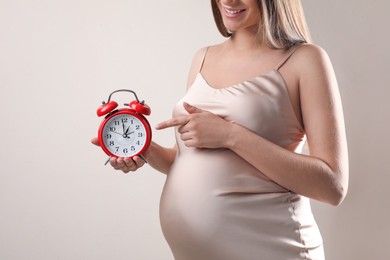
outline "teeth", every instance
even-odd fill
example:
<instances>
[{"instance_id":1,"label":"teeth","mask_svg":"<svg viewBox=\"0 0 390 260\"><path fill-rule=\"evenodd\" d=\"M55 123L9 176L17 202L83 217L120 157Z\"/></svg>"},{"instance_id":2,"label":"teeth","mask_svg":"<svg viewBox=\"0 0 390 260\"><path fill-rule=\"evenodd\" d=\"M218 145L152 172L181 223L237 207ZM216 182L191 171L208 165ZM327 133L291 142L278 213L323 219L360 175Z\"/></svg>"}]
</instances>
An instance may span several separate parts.
<instances>
[{"instance_id":1,"label":"teeth","mask_svg":"<svg viewBox=\"0 0 390 260\"><path fill-rule=\"evenodd\" d=\"M225 9L228 14L236 14L241 12L243 10L233 10Z\"/></svg>"}]
</instances>

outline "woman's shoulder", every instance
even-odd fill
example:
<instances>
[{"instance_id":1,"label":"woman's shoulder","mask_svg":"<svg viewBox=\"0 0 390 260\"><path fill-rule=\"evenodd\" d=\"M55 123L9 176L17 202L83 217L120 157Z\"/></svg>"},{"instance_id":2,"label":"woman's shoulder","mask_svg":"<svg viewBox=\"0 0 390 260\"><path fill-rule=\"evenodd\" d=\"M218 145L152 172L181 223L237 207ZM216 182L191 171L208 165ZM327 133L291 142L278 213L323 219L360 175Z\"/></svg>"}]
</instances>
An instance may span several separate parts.
<instances>
[{"instance_id":1,"label":"woman's shoulder","mask_svg":"<svg viewBox=\"0 0 390 260\"><path fill-rule=\"evenodd\" d=\"M200 48L196 51L193 57L190 68L187 80L187 88L189 88L192 84L200 70L203 63L203 60L207 51L208 47L208 46Z\"/></svg>"},{"instance_id":2,"label":"woman's shoulder","mask_svg":"<svg viewBox=\"0 0 390 260\"><path fill-rule=\"evenodd\" d=\"M295 47L294 53L289 60L286 65L293 71L301 76L305 74L312 73L316 73L325 69L331 68L332 66L329 57L327 53L321 46L314 44L309 44L305 43Z\"/></svg>"},{"instance_id":3,"label":"woman's shoulder","mask_svg":"<svg viewBox=\"0 0 390 260\"><path fill-rule=\"evenodd\" d=\"M321 46L314 44L310 43L306 43L300 45L296 47L296 51L294 53L293 57L292 57L296 64L297 65L301 64L306 66L309 64L313 64L325 59L327 60L329 58L327 53Z\"/></svg>"},{"instance_id":4,"label":"woman's shoulder","mask_svg":"<svg viewBox=\"0 0 390 260\"><path fill-rule=\"evenodd\" d=\"M205 46L197 50L194 55L192 61L188 77L187 86L190 87L196 76L200 71L202 67L204 59L205 59L206 53L208 53L211 48L214 53L214 51L219 49L221 45L222 44L218 44L214 45L211 45Z\"/></svg>"},{"instance_id":5,"label":"woman's shoulder","mask_svg":"<svg viewBox=\"0 0 390 260\"><path fill-rule=\"evenodd\" d=\"M207 51L208 53L211 49L211 52L219 51L223 47L224 43L222 43L218 44L210 45L202 47L196 51L194 56L193 61L197 62L202 61L205 55Z\"/></svg>"},{"instance_id":6,"label":"woman's shoulder","mask_svg":"<svg viewBox=\"0 0 390 260\"><path fill-rule=\"evenodd\" d=\"M193 57L192 63L192 67L199 67L203 61L205 55L209 47L210 46L206 46L201 48L196 51Z\"/></svg>"}]
</instances>

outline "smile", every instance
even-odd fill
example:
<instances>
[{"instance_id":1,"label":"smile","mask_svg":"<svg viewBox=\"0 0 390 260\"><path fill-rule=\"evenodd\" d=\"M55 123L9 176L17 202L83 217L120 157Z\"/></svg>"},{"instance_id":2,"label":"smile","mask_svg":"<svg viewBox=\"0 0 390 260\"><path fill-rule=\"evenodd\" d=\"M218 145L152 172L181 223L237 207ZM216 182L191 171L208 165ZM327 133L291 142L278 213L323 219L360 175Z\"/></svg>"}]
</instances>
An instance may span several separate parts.
<instances>
[{"instance_id":1,"label":"smile","mask_svg":"<svg viewBox=\"0 0 390 260\"><path fill-rule=\"evenodd\" d=\"M245 9L234 9L225 7L223 8L225 12L225 14L229 17L235 17L239 15L241 13L245 11Z\"/></svg>"}]
</instances>

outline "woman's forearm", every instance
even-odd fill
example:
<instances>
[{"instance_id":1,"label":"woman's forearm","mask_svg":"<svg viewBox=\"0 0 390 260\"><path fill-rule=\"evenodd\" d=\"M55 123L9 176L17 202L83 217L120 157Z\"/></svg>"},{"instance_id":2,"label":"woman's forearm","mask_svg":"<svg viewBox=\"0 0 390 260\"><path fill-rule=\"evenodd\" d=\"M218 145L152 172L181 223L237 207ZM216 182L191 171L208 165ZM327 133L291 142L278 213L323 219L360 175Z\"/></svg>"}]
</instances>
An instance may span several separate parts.
<instances>
[{"instance_id":1,"label":"woman's forearm","mask_svg":"<svg viewBox=\"0 0 390 260\"><path fill-rule=\"evenodd\" d=\"M176 150L177 150L176 146L173 148L167 148L163 147L152 141L150 146L146 152L145 151L144 156L150 166L157 170L165 174L167 174L169 171L171 167L176 156Z\"/></svg>"},{"instance_id":2,"label":"woman's forearm","mask_svg":"<svg viewBox=\"0 0 390 260\"><path fill-rule=\"evenodd\" d=\"M231 130L233 131L227 147L251 164L275 182L284 187L298 194L334 205L340 204L346 194L347 186L347 182L343 177L342 171L346 171L349 169L333 168L325 161L315 157L294 153L274 144L243 127L237 125Z\"/></svg>"}]
</instances>

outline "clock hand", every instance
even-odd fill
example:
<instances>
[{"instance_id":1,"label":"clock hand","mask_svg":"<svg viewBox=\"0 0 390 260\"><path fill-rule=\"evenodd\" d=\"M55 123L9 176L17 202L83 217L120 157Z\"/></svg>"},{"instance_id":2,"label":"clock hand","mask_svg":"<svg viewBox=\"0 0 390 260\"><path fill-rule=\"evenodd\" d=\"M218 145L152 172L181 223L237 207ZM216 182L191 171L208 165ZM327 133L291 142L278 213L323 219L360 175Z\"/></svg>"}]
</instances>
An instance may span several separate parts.
<instances>
[{"instance_id":1,"label":"clock hand","mask_svg":"<svg viewBox=\"0 0 390 260\"><path fill-rule=\"evenodd\" d=\"M124 135L127 135L130 128L130 124L124 133L126 134Z\"/></svg>"},{"instance_id":2,"label":"clock hand","mask_svg":"<svg viewBox=\"0 0 390 260\"><path fill-rule=\"evenodd\" d=\"M128 135L134 132L128 133L128 132L130 129L130 125L129 125L124 133L124 137L127 138L129 138Z\"/></svg>"},{"instance_id":3,"label":"clock hand","mask_svg":"<svg viewBox=\"0 0 390 260\"><path fill-rule=\"evenodd\" d=\"M119 135L123 135L123 134L113 131L110 132L115 133Z\"/></svg>"},{"instance_id":4,"label":"clock hand","mask_svg":"<svg viewBox=\"0 0 390 260\"><path fill-rule=\"evenodd\" d=\"M125 134L125 138L130 138L130 135L134 133L134 131L133 131L129 133L127 133Z\"/></svg>"},{"instance_id":5,"label":"clock hand","mask_svg":"<svg viewBox=\"0 0 390 260\"><path fill-rule=\"evenodd\" d=\"M125 125L122 121L123 130L123 134L125 134Z\"/></svg>"}]
</instances>

